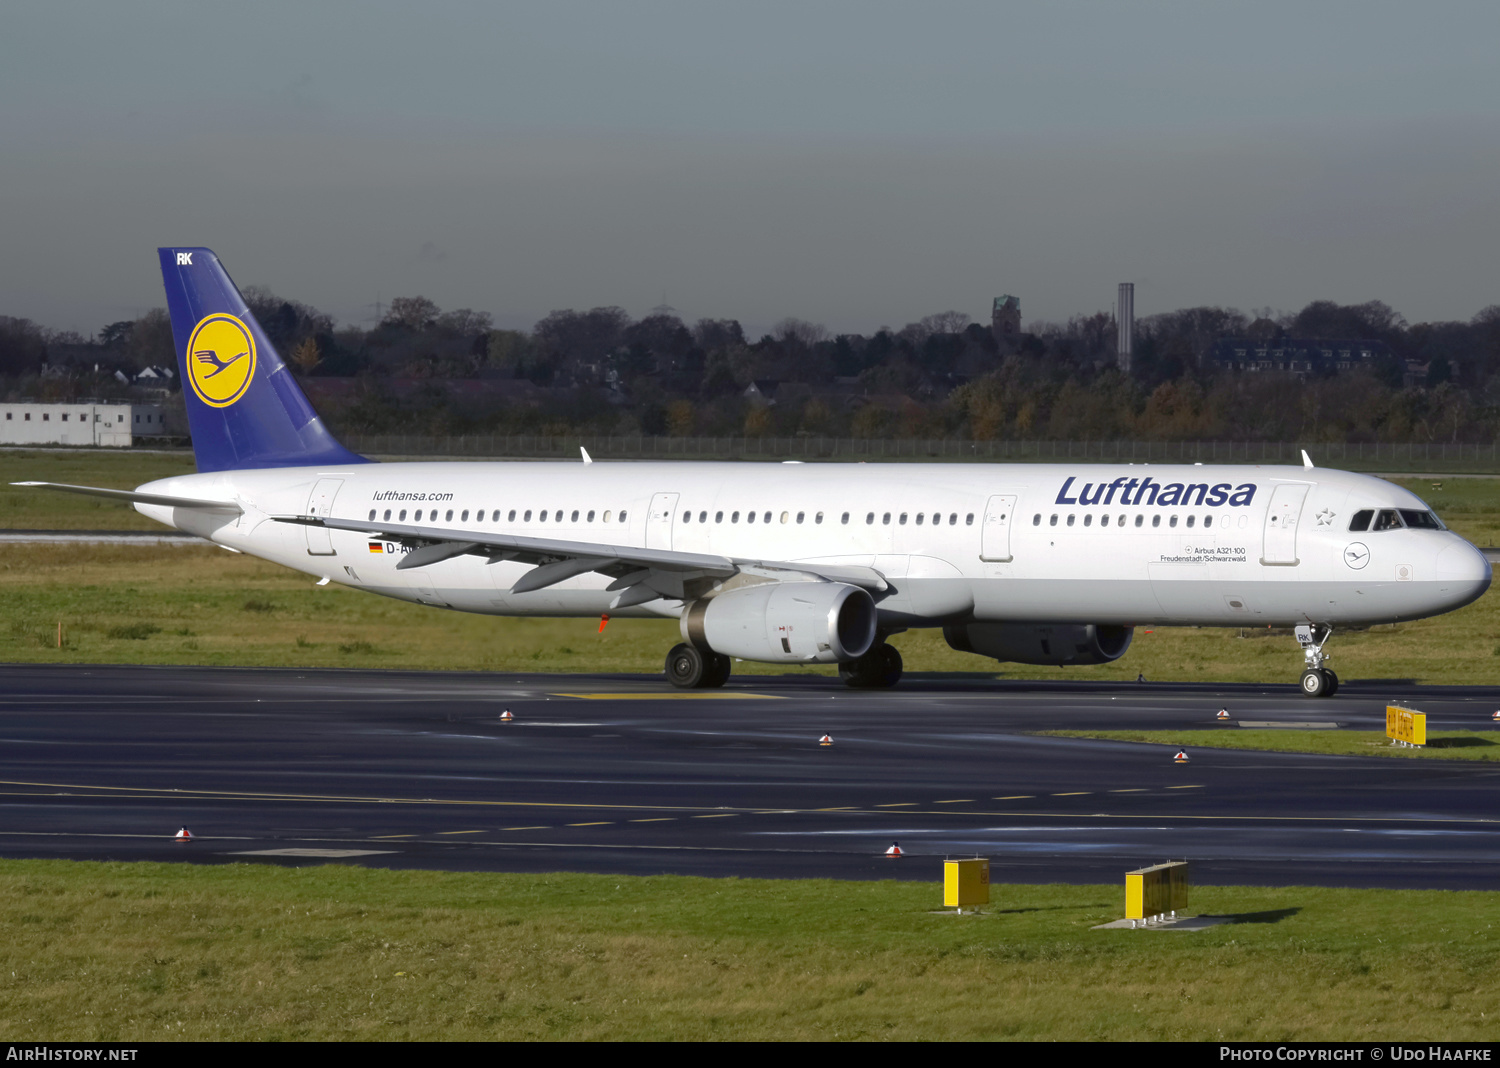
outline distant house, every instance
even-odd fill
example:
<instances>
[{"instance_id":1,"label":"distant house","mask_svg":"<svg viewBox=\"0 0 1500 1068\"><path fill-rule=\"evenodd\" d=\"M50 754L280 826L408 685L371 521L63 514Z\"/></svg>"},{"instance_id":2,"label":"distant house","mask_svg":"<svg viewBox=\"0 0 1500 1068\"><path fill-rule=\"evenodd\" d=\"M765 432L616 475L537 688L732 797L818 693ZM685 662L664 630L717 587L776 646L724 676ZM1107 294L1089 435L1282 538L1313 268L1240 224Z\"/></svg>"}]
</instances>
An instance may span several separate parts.
<instances>
[{"instance_id":1,"label":"distant house","mask_svg":"<svg viewBox=\"0 0 1500 1068\"><path fill-rule=\"evenodd\" d=\"M742 392L742 396L753 403L768 406L773 406L777 403L775 397L780 385L779 381L764 379L752 381Z\"/></svg>"},{"instance_id":2,"label":"distant house","mask_svg":"<svg viewBox=\"0 0 1500 1068\"><path fill-rule=\"evenodd\" d=\"M140 436L164 436L172 433L167 426L168 417L161 405L100 401L74 402L25 402L0 404L0 445L54 445L128 447Z\"/></svg>"},{"instance_id":3,"label":"distant house","mask_svg":"<svg viewBox=\"0 0 1500 1068\"><path fill-rule=\"evenodd\" d=\"M1381 341L1358 339L1320 339L1286 338L1275 339L1223 338L1214 343L1211 360L1223 369L1251 372L1283 373L1303 377L1314 375L1323 376L1363 369L1374 369L1378 362L1392 355L1390 347Z\"/></svg>"}]
</instances>

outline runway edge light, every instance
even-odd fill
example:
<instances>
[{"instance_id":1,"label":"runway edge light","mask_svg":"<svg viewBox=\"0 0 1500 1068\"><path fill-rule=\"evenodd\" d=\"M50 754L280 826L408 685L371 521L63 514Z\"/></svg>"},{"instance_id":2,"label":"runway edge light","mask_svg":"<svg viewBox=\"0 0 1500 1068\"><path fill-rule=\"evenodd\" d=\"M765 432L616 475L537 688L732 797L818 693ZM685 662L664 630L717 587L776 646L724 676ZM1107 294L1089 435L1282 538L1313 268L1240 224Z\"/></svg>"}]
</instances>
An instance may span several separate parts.
<instances>
[{"instance_id":1,"label":"runway edge light","mask_svg":"<svg viewBox=\"0 0 1500 1068\"><path fill-rule=\"evenodd\" d=\"M977 857L944 861L944 906L956 908L962 913L963 907L989 904L990 863L988 858Z\"/></svg>"},{"instance_id":2,"label":"runway edge light","mask_svg":"<svg viewBox=\"0 0 1500 1068\"><path fill-rule=\"evenodd\" d=\"M514 717L508 708L504 710L499 718L503 722L510 722L514 720Z\"/></svg>"},{"instance_id":3,"label":"runway edge light","mask_svg":"<svg viewBox=\"0 0 1500 1068\"><path fill-rule=\"evenodd\" d=\"M1188 754L1183 750L1179 750L1174 757L1174 762L1180 764L1184 764L1189 762Z\"/></svg>"},{"instance_id":4,"label":"runway edge light","mask_svg":"<svg viewBox=\"0 0 1500 1068\"><path fill-rule=\"evenodd\" d=\"M822 746L830 746L833 744L833 740L830 735L825 733L819 740L819 744Z\"/></svg>"},{"instance_id":5,"label":"runway edge light","mask_svg":"<svg viewBox=\"0 0 1500 1068\"><path fill-rule=\"evenodd\" d=\"M1159 921L1168 917L1175 918L1178 911L1186 908L1188 902L1189 866L1186 860L1155 865L1125 873L1126 919L1137 921Z\"/></svg>"},{"instance_id":6,"label":"runway edge light","mask_svg":"<svg viewBox=\"0 0 1500 1068\"><path fill-rule=\"evenodd\" d=\"M187 842L192 840L193 836L189 829L184 826L179 829L174 837L177 842Z\"/></svg>"},{"instance_id":7,"label":"runway edge light","mask_svg":"<svg viewBox=\"0 0 1500 1068\"><path fill-rule=\"evenodd\" d=\"M895 841L891 846L885 851L883 855L890 858L898 858L904 855L903 851Z\"/></svg>"}]
</instances>

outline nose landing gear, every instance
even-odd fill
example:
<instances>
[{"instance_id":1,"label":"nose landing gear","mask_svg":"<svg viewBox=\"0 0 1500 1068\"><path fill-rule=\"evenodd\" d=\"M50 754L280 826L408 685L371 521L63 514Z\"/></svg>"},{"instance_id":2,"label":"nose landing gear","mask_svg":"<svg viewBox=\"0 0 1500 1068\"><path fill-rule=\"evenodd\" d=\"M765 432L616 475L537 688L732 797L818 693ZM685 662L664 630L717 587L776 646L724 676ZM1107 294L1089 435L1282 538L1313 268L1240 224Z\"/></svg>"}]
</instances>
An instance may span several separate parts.
<instances>
[{"instance_id":1,"label":"nose landing gear","mask_svg":"<svg viewBox=\"0 0 1500 1068\"><path fill-rule=\"evenodd\" d=\"M1305 668L1300 679L1300 688L1304 696L1316 698L1333 696L1337 691L1339 684L1338 676L1330 669L1323 666L1328 657L1323 652L1324 645L1331 635L1333 629L1325 624L1300 624L1295 627L1295 636L1302 649L1305 661Z\"/></svg>"}]
</instances>

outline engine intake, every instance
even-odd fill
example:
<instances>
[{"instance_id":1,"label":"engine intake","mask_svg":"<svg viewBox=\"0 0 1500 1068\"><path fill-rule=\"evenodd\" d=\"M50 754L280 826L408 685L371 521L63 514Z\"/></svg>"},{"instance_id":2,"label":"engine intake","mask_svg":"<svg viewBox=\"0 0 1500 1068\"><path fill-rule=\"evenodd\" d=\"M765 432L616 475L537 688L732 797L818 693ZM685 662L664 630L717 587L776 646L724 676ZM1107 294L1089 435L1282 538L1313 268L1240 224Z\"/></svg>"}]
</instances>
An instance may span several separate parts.
<instances>
[{"instance_id":1,"label":"engine intake","mask_svg":"<svg viewBox=\"0 0 1500 1068\"><path fill-rule=\"evenodd\" d=\"M1000 661L1039 665L1084 665L1108 663L1120 658L1128 649L1133 637L1133 628L1118 625L993 623L944 626L944 636L951 648L994 658Z\"/></svg>"},{"instance_id":2,"label":"engine intake","mask_svg":"<svg viewBox=\"0 0 1500 1068\"><path fill-rule=\"evenodd\" d=\"M863 655L875 642L877 613L869 592L852 585L818 581L765 583L737 588L693 602L683 614L681 623L683 639L701 649L750 660L773 662L845 662Z\"/></svg>"}]
</instances>

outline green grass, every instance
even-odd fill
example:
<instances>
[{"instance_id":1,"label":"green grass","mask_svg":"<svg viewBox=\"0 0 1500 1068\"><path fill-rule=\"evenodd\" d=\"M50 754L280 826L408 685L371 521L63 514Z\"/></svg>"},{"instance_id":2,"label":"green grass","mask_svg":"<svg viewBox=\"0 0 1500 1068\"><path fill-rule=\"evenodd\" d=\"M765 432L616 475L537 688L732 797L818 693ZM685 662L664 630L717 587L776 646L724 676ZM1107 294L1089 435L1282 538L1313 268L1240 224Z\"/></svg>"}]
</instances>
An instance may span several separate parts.
<instances>
[{"instance_id":1,"label":"green grass","mask_svg":"<svg viewBox=\"0 0 1500 1068\"><path fill-rule=\"evenodd\" d=\"M148 481L196 471L191 452L135 452L115 453L85 450L0 450L0 529L74 530L78 529L147 530L168 532L166 527L136 512L130 504L74 494L9 485L17 481L42 481L130 490Z\"/></svg>"},{"instance_id":2,"label":"green grass","mask_svg":"<svg viewBox=\"0 0 1500 1068\"><path fill-rule=\"evenodd\" d=\"M1189 913L1234 914L1241 921L1192 933L1089 929L1122 915L1124 886L994 886L989 910L973 918L933 913L942 901L937 863L930 883L736 880L582 875L506 875L227 865L102 864L53 861L0 862L0 1030L27 1041L510 1039L1096 1039L1274 1041L1433 1039L1493 1041L1500 956L1496 893L1290 888L1195 887Z\"/></svg>"},{"instance_id":3,"label":"green grass","mask_svg":"<svg viewBox=\"0 0 1500 1068\"><path fill-rule=\"evenodd\" d=\"M1219 748L1343 755L1383 756L1414 759L1452 759L1500 761L1500 731L1447 731L1430 735L1424 748L1394 747L1382 731L1365 731L1290 729L1241 729L1226 725L1217 729L1169 731L1137 730L1059 730L1035 732L1043 735L1143 743L1186 748Z\"/></svg>"}]
</instances>

